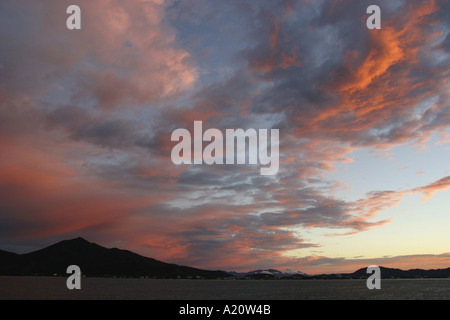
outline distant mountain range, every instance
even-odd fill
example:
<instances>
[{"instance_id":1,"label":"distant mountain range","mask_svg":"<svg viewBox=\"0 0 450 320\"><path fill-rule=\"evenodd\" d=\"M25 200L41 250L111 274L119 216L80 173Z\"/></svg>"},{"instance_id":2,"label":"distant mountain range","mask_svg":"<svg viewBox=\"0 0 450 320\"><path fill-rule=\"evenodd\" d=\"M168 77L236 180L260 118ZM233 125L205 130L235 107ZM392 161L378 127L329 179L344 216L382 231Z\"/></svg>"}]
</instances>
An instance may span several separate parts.
<instances>
[{"instance_id":1,"label":"distant mountain range","mask_svg":"<svg viewBox=\"0 0 450 320\"><path fill-rule=\"evenodd\" d=\"M446 278L450 277L450 268L442 269L434 269L430 270L416 269L404 270L393 268L387 268L380 266L381 278ZM366 268L362 268L350 274L341 274L342 277L357 278L367 278Z\"/></svg>"},{"instance_id":2,"label":"distant mountain range","mask_svg":"<svg viewBox=\"0 0 450 320\"><path fill-rule=\"evenodd\" d=\"M367 268L362 268L352 273L321 274L309 275L301 272L289 273L284 273L278 270L273 269L261 270L256 270L243 273L233 272L228 272L236 277L251 279L330 279L365 279L371 274L367 274ZM418 269L404 270L393 268L380 267L381 277L385 279L394 278L446 278L450 277L450 268L444 269L438 269L428 270Z\"/></svg>"},{"instance_id":3,"label":"distant mountain range","mask_svg":"<svg viewBox=\"0 0 450 320\"><path fill-rule=\"evenodd\" d=\"M105 248L94 243L89 242L82 238L78 238L70 240L65 240L40 250L25 254L20 255L5 251L0 250L0 275L62 275L66 276L66 270L69 265L78 265L83 275L97 277L141 277L164 278L199 278L214 279L232 276L224 271L212 271L199 269L161 262L151 258L144 257L132 252L115 248L111 249Z\"/></svg>"},{"instance_id":4,"label":"distant mountain range","mask_svg":"<svg viewBox=\"0 0 450 320\"><path fill-rule=\"evenodd\" d=\"M220 279L229 278L252 279L362 279L368 278L367 268L362 268L352 273L310 275L300 272L282 272L275 269L255 270L243 273L205 270L163 262L142 256L127 250L123 250L115 248L109 249L88 241L82 238L62 241L40 250L25 254L17 254L6 251L0 249L0 275L19 275L30 276L34 275L51 276L55 275L68 276L65 271L69 265L78 265L83 275L93 277L141 277L174 279L178 278L199 279ZM380 267L382 278L445 278L450 277L450 268L430 270L417 269L405 270L390 268Z\"/></svg>"},{"instance_id":5,"label":"distant mountain range","mask_svg":"<svg viewBox=\"0 0 450 320\"><path fill-rule=\"evenodd\" d=\"M247 272L233 272L235 271L228 272L231 274L236 277L248 277L261 276L265 275L274 277L275 278L287 278L295 276L308 276L308 275L302 272L296 271L298 272L282 272L278 270L274 269L267 269L265 270L255 270Z\"/></svg>"}]
</instances>

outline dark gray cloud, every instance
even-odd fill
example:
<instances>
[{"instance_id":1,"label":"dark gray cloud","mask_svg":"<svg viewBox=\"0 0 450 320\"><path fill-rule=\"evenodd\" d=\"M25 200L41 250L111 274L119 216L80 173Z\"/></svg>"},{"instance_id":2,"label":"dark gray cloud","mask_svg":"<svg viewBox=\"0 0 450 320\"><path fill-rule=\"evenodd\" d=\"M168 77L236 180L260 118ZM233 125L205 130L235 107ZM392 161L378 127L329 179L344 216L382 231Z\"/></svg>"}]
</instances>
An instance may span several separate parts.
<instances>
[{"instance_id":1,"label":"dark gray cloud","mask_svg":"<svg viewBox=\"0 0 450 320\"><path fill-rule=\"evenodd\" d=\"M0 54L0 140L6 151L0 162L0 228L4 243L11 239L50 239L80 233L96 238L130 238L131 245L159 257L179 262L189 261L196 265L243 265L268 264L278 260L280 265L288 265L285 253L291 250L321 246L305 237L300 230L319 227L347 234L365 231L388 222L390 218L378 219L378 212L398 202L407 192L432 192L433 188L372 192L355 201L338 198L334 192L340 183L324 177L334 168L332 163L344 161L349 153L364 148L388 148L394 145L424 140L450 125L448 98L449 4L444 1L377 1L383 12L383 30L371 32L365 28L366 9L371 1L222 1L171 1L164 5L150 0L148 10L134 2L119 7L118 2L82 2L86 29L79 34L69 33L64 28L66 2L6 1L0 3L0 41L5 44ZM192 129L194 120L203 120L205 128L279 128L281 135L281 169L276 177L260 177L259 166L175 166L170 162L171 132L178 128ZM21 194L26 201L16 200Z\"/></svg>"}]
</instances>

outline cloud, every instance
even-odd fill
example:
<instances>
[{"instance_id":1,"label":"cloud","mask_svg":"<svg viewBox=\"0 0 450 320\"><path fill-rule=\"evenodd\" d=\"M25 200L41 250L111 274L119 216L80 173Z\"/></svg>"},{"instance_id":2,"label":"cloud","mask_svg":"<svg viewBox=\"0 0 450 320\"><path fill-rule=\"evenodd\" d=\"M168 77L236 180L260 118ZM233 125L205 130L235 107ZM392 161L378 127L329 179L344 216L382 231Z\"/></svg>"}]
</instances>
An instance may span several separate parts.
<instances>
[{"instance_id":1,"label":"cloud","mask_svg":"<svg viewBox=\"0 0 450 320\"><path fill-rule=\"evenodd\" d=\"M3 51L1 58L4 71L10 76L6 82L3 78L3 87L14 92L30 94L39 90L53 90L54 94L64 94L79 102L84 101L102 108L126 107L131 104L137 104L154 102L191 87L196 81L197 71L190 60L188 52L176 46L174 30L163 21L164 7L162 1L131 1L124 5L114 1L101 0L96 2L82 1L78 3L82 11L82 31L70 31L65 28L65 10L69 1L48 1L44 4L38 4L31 1L22 2L6 1L2 2L2 13L16 15L17 19L6 18L2 20L2 41L8 41L8 50Z\"/></svg>"},{"instance_id":2,"label":"cloud","mask_svg":"<svg viewBox=\"0 0 450 320\"><path fill-rule=\"evenodd\" d=\"M423 197L422 198L424 202L428 201L437 191L446 191L450 186L450 176L449 176L442 178L426 186L413 189L411 192L415 192L424 193Z\"/></svg>"},{"instance_id":3,"label":"cloud","mask_svg":"<svg viewBox=\"0 0 450 320\"><path fill-rule=\"evenodd\" d=\"M321 256L314 256L306 257L297 261L296 267L300 267L302 271L310 274L325 273L351 273L361 268L366 268L371 265L376 265L391 268L398 268L403 270L418 269L447 269L450 262L450 257L449 253L444 253L442 254L425 254L405 255L371 258L353 258L355 259L341 257L337 258L332 258Z\"/></svg>"},{"instance_id":4,"label":"cloud","mask_svg":"<svg viewBox=\"0 0 450 320\"><path fill-rule=\"evenodd\" d=\"M121 241L129 248L159 259L208 268L284 267L295 269L333 264L337 267L361 261L320 257L294 258L286 255L297 249L310 250L322 246L317 239L308 239L302 231L318 228L328 230L331 236L345 236L365 232L388 224L392 218L380 216L385 209L394 207L408 194L423 194L426 201L436 192L449 189L447 176L424 186L405 186L399 180L397 190L373 190L354 199L341 198L338 192L347 181L332 181L328 174L337 170L339 165L359 165L352 153L359 150L387 150L398 145L413 143L421 145L438 132L442 137L440 146L444 144L449 123L449 90L448 5L443 1L382 1L383 29L371 32L365 28L365 11L370 1L270 1L246 2L230 0L219 4L204 0L185 1L81 1L82 31L72 32L65 28L67 1L6 1L0 3L0 40L6 47L0 53L0 143L2 147L0 162L0 240L4 243L42 241L80 235L101 243ZM170 133L177 128L191 129L195 120L203 120L205 128L280 128L281 169L276 177L264 178L251 166L174 166L170 160Z\"/></svg>"}]
</instances>

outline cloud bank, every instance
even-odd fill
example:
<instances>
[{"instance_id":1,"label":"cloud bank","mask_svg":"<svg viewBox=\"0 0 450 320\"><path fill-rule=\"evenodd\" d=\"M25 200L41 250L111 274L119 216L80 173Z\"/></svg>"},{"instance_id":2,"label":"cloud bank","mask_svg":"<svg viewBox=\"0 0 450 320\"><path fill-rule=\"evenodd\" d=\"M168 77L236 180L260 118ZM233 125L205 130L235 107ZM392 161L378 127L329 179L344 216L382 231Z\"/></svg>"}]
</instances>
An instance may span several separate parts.
<instances>
[{"instance_id":1,"label":"cloud bank","mask_svg":"<svg viewBox=\"0 0 450 320\"><path fill-rule=\"evenodd\" d=\"M374 32L365 28L367 1L260 1L253 3L238 1L215 2L206 0L182 1L77 1L82 10L82 30L75 32L65 29L67 1L6 1L0 3L0 39L5 49L0 51L0 242L7 246L33 243L46 244L54 240L80 235L101 243L122 246L159 259L207 268L238 269L285 266L293 269L325 261L326 257L292 258L288 251L319 248L321 243L305 236L301 230L326 229L334 236L352 235L383 227L393 220L378 216L385 209L395 207L406 195L419 194L427 201L437 192L446 192L450 184L448 172L412 186L400 184L397 190L373 190L355 199L339 197L345 183L326 178L339 164L354 163L351 154L360 150L386 151L407 144L424 145L437 135L442 149L448 143L450 87L449 4L445 1L379 1L383 14L383 28ZM280 128L280 171L274 178L261 177L252 166L174 166L170 160L172 130L179 128L193 129L193 121L203 121L205 127L224 129L231 128Z\"/></svg>"}]
</instances>

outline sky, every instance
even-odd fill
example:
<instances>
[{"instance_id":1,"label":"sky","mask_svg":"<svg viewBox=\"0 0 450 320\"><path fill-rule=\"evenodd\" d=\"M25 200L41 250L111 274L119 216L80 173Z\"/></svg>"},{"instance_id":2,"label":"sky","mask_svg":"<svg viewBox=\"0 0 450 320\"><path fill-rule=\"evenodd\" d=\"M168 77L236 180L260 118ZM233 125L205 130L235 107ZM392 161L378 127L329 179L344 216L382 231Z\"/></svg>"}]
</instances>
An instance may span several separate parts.
<instances>
[{"instance_id":1,"label":"sky","mask_svg":"<svg viewBox=\"0 0 450 320\"><path fill-rule=\"evenodd\" d=\"M371 264L405 269L450 267L450 23L450 1L440 0L262 0L258 1L170 0L74 0L1 0L0 9L0 249L21 253L33 251L61 240L81 237L106 247L117 247L167 262L202 268L241 271L270 268L311 273L351 272ZM255 165L176 165L171 161L172 132L181 127L193 132L194 121L202 121L204 129L279 129L280 167L277 175L263 176ZM68 30L66 7L74 4L81 8L81 30ZM367 29L367 7L374 4L381 8L381 29Z\"/></svg>"}]
</instances>

